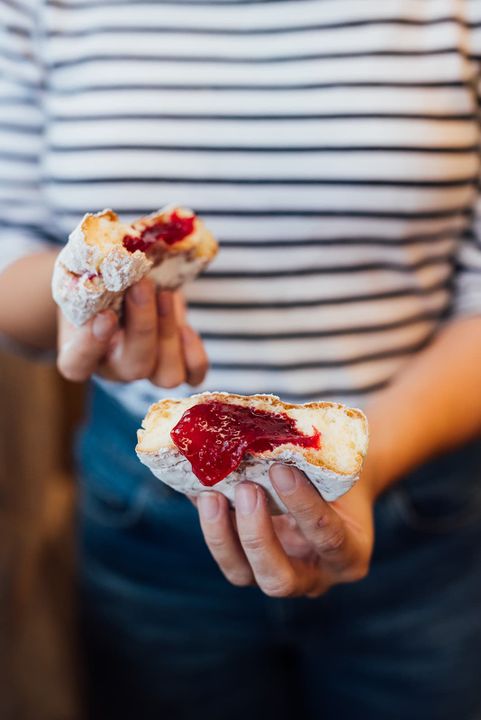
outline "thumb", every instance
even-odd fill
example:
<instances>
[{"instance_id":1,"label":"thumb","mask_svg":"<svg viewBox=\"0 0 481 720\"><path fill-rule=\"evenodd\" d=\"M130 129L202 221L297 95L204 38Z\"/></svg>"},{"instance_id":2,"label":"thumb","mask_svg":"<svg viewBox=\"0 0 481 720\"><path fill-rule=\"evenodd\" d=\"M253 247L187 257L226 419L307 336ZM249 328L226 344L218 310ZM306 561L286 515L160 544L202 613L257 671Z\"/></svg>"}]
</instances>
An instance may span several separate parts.
<instances>
[{"instance_id":1,"label":"thumb","mask_svg":"<svg viewBox=\"0 0 481 720\"><path fill-rule=\"evenodd\" d=\"M75 382L81 382L89 378L95 371L99 363L108 351L112 337L118 326L118 319L113 311L108 310L98 314L84 325L78 328L70 324L64 319L60 320L59 335L59 346L57 364L60 373L68 380Z\"/></svg>"}]
</instances>

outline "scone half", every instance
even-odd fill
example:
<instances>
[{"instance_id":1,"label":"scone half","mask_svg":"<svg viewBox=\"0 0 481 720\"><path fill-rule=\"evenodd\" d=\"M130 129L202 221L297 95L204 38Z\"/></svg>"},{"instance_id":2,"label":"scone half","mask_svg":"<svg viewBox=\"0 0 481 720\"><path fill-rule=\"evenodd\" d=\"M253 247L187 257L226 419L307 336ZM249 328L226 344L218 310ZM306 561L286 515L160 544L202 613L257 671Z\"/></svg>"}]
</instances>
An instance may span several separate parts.
<instances>
[{"instance_id":1,"label":"scone half","mask_svg":"<svg viewBox=\"0 0 481 720\"><path fill-rule=\"evenodd\" d=\"M285 508L270 483L269 468L275 461L291 464L301 469L326 500L333 501L349 490L358 478L368 446L368 431L366 418L362 412L337 403L323 402L296 405L282 402L278 397L271 395L244 396L225 393L202 393L183 399L165 399L151 406L138 433L136 452L141 462L151 469L154 475L174 489L194 497L208 488L221 493L233 503L236 484L245 480L256 482L266 490L273 512L285 512ZM216 446L232 451L232 436L237 443L237 417L241 427L245 422L246 413L250 434L255 438L251 446L244 451L240 460L227 475L219 479L218 466L227 467L225 454L219 457ZM265 423L275 428L281 426L281 442L265 440ZM219 431L218 417L227 418L223 423L224 430ZM204 459L205 468L199 474L199 459ZM199 436L192 444L189 433ZM260 423L258 434L256 428L258 418ZM290 428L286 436L285 426Z\"/></svg>"}]
</instances>

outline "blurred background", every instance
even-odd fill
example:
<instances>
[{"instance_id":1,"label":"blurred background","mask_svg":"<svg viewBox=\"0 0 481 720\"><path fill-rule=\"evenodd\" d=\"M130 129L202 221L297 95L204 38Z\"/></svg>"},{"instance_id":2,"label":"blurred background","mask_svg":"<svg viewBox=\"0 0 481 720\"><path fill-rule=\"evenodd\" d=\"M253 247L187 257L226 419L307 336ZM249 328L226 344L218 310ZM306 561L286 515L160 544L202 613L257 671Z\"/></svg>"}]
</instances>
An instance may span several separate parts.
<instances>
[{"instance_id":1,"label":"blurred background","mask_svg":"<svg viewBox=\"0 0 481 720\"><path fill-rule=\"evenodd\" d=\"M72 434L82 415L84 387L65 383L53 367L32 362L8 353L0 353L0 708L0 720L75 720L79 719L78 700L78 675L75 663L75 614L73 584L75 556L73 540L75 483L70 452Z\"/></svg>"}]
</instances>

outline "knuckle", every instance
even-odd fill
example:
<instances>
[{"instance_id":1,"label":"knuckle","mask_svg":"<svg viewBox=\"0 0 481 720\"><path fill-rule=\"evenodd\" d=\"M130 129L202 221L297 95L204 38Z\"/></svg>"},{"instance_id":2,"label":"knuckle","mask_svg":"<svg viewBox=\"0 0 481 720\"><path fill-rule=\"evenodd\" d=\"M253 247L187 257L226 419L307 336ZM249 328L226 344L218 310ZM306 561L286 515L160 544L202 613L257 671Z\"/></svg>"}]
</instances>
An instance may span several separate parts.
<instances>
[{"instance_id":1,"label":"knuckle","mask_svg":"<svg viewBox=\"0 0 481 720\"><path fill-rule=\"evenodd\" d=\"M265 542L263 538L257 535L242 535L242 544L246 550L253 553L257 553L265 550Z\"/></svg>"},{"instance_id":2,"label":"knuckle","mask_svg":"<svg viewBox=\"0 0 481 720\"><path fill-rule=\"evenodd\" d=\"M217 534L212 534L204 533L208 546L212 553L217 556L225 551L226 544L224 537Z\"/></svg>"},{"instance_id":3,"label":"knuckle","mask_svg":"<svg viewBox=\"0 0 481 720\"><path fill-rule=\"evenodd\" d=\"M155 334L156 329L155 324L147 320L137 324L133 333L135 336L136 340L144 341L147 340L154 339L156 335Z\"/></svg>"},{"instance_id":4,"label":"knuckle","mask_svg":"<svg viewBox=\"0 0 481 720\"><path fill-rule=\"evenodd\" d=\"M333 529L329 534L322 537L319 546L320 552L324 554L335 553L341 551L345 544L345 534L342 527Z\"/></svg>"},{"instance_id":5,"label":"knuckle","mask_svg":"<svg viewBox=\"0 0 481 720\"><path fill-rule=\"evenodd\" d=\"M270 597L277 598L293 597L296 593L296 580L293 573L287 573L285 574L262 584L261 588L266 595Z\"/></svg>"},{"instance_id":6,"label":"knuckle","mask_svg":"<svg viewBox=\"0 0 481 720\"><path fill-rule=\"evenodd\" d=\"M329 526L330 520L330 516L328 512L327 511L317 515L316 526L319 529L323 529Z\"/></svg>"},{"instance_id":7,"label":"knuckle","mask_svg":"<svg viewBox=\"0 0 481 720\"><path fill-rule=\"evenodd\" d=\"M298 523L310 529L310 531L318 534L319 532L326 533L329 529L333 522L332 512L329 508L325 508L317 502L317 498L313 503L309 498L309 500L298 498L295 503L291 505L291 510Z\"/></svg>"},{"instance_id":8,"label":"knuckle","mask_svg":"<svg viewBox=\"0 0 481 720\"><path fill-rule=\"evenodd\" d=\"M253 584L253 577L251 571L247 569L239 569L225 570L224 574L228 581L233 585L237 587L245 587Z\"/></svg>"}]
</instances>

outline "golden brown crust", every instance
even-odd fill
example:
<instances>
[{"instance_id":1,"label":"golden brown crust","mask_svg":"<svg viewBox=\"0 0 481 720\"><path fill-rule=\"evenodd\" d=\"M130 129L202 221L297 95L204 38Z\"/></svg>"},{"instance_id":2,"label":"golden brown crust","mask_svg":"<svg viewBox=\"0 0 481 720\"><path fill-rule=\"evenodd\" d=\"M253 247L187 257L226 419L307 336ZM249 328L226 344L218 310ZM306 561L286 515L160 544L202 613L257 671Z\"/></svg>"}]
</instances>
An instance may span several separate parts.
<instances>
[{"instance_id":1,"label":"golden brown crust","mask_svg":"<svg viewBox=\"0 0 481 720\"><path fill-rule=\"evenodd\" d=\"M79 226L84 235L85 242L89 244L95 242L93 235L100 220L107 220L110 222L119 222L119 215L110 209L106 209L95 214L87 213Z\"/></svg>"}]
</instances>

